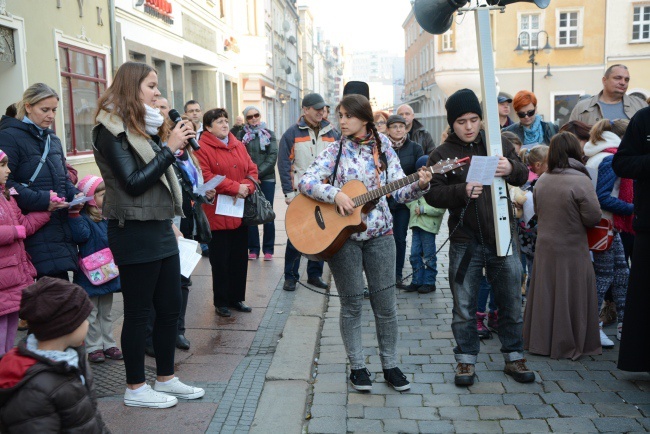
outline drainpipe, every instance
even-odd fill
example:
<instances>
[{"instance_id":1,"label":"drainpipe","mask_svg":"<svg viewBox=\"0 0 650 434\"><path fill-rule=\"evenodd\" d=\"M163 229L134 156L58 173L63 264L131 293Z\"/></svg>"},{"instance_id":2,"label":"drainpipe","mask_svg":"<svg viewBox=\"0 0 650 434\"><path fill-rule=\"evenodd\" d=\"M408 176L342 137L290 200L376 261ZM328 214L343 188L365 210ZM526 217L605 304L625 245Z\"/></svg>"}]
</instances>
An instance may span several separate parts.
<instances>
[{"instance_id":1,"label":"drainpipe","mask_svg":"<svg viewBox=\"0 0 650 434\"><path fill-rule=\"evenodd\" d=\"M118 68L117 49L116 32L115 9L115 4L114 0L108 0L109 18L110 39L111 45L111 60L112 74L114 75Z\"/></svg>"}]
</instances>

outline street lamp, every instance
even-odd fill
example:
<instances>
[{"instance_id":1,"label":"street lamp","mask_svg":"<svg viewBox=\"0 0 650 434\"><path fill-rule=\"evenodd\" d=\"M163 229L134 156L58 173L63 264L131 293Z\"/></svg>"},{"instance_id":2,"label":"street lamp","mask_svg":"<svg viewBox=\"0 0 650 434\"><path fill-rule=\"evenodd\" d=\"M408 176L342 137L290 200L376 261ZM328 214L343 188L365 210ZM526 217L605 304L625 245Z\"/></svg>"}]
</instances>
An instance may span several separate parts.
<instances>
[{"instance_id":1,"label":"street lamp","mask_svg":"<svg viewBox=\"0 0 650 434\"><path fill-rule=\"evenodd\" d=\"M536 63L535 58L539 50L539 40L540 34L544 34L546 37L546 43L542 50L548 54L553 48L549 42L549 36L547 32L543 30L535 33L529 33L525 31L521 32L518 36L518 44L514 51L518 54L523 54L524 50L521 43L522 35L526 35L528 38L528 43L526 48L530 57L527 62L531 64L532 81L531 90L534 94L534 87L535 79L534 75ZM533 41L537 41L537 42L533 47Z\"/></svg>"}]
</instances>

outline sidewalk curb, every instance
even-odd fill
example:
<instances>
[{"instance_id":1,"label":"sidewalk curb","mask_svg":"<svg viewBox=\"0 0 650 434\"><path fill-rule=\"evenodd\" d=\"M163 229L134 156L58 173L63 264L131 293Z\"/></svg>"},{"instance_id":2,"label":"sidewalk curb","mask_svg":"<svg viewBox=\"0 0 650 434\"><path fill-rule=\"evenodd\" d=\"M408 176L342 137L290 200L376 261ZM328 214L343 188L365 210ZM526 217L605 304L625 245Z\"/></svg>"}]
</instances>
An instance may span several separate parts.
<instances>
[{"instance_id":1,"label":"sidewalk curb","mask_svg":"<svg viewBox=\"0 0 650 434\"><path fill-rule=\"evenodd\" d=\"M298 284L292 307L266 376L264 386L250 431L252 433L284 432L289 433L301 433L305 419L306 404L311 391L314 360L327 307L327 297L313 292ZM327 282L330 278L329 269L325 267L323 278Z\"/></svg>"}]
</instances>

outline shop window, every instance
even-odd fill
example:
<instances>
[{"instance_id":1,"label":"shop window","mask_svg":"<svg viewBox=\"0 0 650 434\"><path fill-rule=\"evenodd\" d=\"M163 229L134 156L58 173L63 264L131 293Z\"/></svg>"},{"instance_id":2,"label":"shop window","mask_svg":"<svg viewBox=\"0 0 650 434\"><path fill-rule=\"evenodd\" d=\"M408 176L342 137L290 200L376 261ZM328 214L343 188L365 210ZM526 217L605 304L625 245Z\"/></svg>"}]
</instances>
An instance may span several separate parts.
<instances>
[{"instance_id":1,"label":"shop window","mask_svg":"<svg viewBox=\"0 0 650 434\"><path fill-rule=\"evenodd\" d=\"M61 69L62 104L64 121L66 148L67 156L92 153L92 129L95 124L95 113L97 109L97 101L101 94L106 88L105 55L65 44L59 44L59 54Z\"/></svg>"}]
</instances>

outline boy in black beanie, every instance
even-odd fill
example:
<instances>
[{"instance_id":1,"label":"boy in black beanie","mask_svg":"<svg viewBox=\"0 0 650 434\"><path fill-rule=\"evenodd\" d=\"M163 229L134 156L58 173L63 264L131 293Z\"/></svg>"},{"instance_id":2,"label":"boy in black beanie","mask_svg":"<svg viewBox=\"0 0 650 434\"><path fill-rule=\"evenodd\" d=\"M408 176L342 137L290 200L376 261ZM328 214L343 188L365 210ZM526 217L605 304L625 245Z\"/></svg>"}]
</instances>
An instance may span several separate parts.
<instances>
[{"instance_id":1,"label":"boy in black beanie","mask_svg":"<svg viewBox=\"0 0 650 434\"><path fill-rule=\"evenodd\" d=\"M523 348L520 282L521 272L517 243L512 248L509 256L497 257L490 187L466 182L467 169L444 175L433 174L430 190L425 196L427 203L436 208L448 208L450 215L448 221L450 232L458 226L462 211L470 200L477 202L468 206L461 226L450 235L449 262L449 280L454 303L452 329L457 345L454 350L457 365L455 379L456 386L473 385L475 373L474 368L480 348L475 316L479 286L485 269L486 275L493 288L499 310L499 335L506 364L504 372L519 382L532 382L535 378L534 373L527 368L523 356ZM451 131L446 141L431 152L428 166L441 160L477 156L488 156L485 135L481 125L482 109L476 96L470 89L462 89L451 95L446 102L447 118ZM518 158L511 143L502 136L502 153L495 176L502 177L511 185L520 186L527 182L528 170Z\"/></svg>"},{"instance_id":2,"label":"boy in black beanie","mask_svg":"<svg viewBox=\"0 0 650 434\"><path fill-rule=\"evenodd\" d=\"M19 316L29 322L30 334L0 360L0 432L13 433L66 432L108 433L97 408L92 374L88 366L83 345L89 326L87 319L93 307L85 291L79 286L68 281L50 277L44 277L23 291Z\"/></svg>"}]
</instances>

